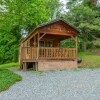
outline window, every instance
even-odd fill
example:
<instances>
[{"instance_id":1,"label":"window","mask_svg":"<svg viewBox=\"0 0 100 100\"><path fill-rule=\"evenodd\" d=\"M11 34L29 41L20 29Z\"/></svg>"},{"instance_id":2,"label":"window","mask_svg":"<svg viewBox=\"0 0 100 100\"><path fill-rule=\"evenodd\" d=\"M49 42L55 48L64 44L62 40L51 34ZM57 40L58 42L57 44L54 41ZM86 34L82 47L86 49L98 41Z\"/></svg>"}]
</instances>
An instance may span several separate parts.
<instances>
[{"instance_id":1,"label":"window","mask_svg":"<svg viewBox=\"0 0 100 100\"><path fill-rule=\"evenodd\" d=\"M40 47L45 47L45 41L40 41Z\"/></svg>"},{"instance_id":2,"label":"window","mask_svg":"<svg viewBox=\"0 0 100 100\"><path fill-rule=\"evenodd\" d=\"M48 41L48 47L52 47L52 41Z\"/></svg>"}]
</instances>

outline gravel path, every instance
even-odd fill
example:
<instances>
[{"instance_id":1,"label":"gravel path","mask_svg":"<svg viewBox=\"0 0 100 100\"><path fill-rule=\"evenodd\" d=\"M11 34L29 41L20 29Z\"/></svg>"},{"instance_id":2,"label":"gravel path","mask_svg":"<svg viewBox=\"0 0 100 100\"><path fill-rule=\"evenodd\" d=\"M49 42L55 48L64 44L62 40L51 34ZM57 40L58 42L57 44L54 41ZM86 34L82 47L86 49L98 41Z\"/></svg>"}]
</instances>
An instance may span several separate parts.
<instances>
[{"instance_id":1,"label":"gravel path","mask_svg":"<svg viewBox=\"0 0 100 100\"><path fill-rule=\"evenodd\" d=\"M82 70L73 70L55 71L51 72L49 71L42 73L30 71L26 72L18 71L14 71L19 74L23 77L23 80L15 84L9 88L10 89L1 93L0 94L0 100L100 100L100 69L90 70L92 69L84 69L86 70L80 69Z\"/></svg>"}]
</instances>

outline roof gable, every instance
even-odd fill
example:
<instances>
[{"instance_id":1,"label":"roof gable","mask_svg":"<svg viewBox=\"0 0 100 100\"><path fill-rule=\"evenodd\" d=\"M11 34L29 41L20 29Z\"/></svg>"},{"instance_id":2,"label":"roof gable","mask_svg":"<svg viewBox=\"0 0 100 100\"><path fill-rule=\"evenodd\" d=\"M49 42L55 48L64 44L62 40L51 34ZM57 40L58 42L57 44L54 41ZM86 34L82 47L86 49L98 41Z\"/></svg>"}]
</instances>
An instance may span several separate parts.
<instances>
[{"instance_id":1,"label":"roof gable","mask_svg":"<svg viewBox=\"0 0 100 100\"><path fill-rule=\"evenodd\" d=\"M48 33L51 34L49 33L54 34L58 33L63 34L63 33L70 34L77 34L77 31L68 25L63 22L59 21L57 22L51 23L47 25L43 26L42 25L39 29L39 33Z\"/></svg>"},{"instance_id":2,"label":"roof gable","mask_svg":"<svg viewBox=\"0 0 100 100\"><path fill-rule=\"evenodd\" d=\"M43 23L41 24L36 27L36 29L39 28L41 28L55 23L59 22L63 23L68 26L72 28L78 32L79 34L80 30L68 22L63 19L56 19L49 22L45 23Z\"/></svg>"},{"instance_id":3,"label":"roof gable","mask_svg":"<svg viewBox=\"0 0 100 100\"><path fill-rule=\"evenodd\" d=\"M80 30L75 27L75 26L72 25L63 19L56 19L56 20L52 20L53 21L47 22L47 23L44 23L37 26L36 28L32 30L32 32L26 36L26 38L22 42L26 41L31 35L34 34L34 32L38 30L38 31L42 29L43 30L45 28L46 29L48 27L50 28L50 27L56 28L56 26L54 26L55 24L59 23L59 25L58 25L59 28L63 29L63 30L68 32L68 31L70 32L72 30L75 34L80 33ZM71 29L71 30L69 30L67 28ZM61 25L62 24L62 25ZM57 28L58 29L58 28ZM67 29L67 30L66 29Z\"/></svg>"}]
</instances>

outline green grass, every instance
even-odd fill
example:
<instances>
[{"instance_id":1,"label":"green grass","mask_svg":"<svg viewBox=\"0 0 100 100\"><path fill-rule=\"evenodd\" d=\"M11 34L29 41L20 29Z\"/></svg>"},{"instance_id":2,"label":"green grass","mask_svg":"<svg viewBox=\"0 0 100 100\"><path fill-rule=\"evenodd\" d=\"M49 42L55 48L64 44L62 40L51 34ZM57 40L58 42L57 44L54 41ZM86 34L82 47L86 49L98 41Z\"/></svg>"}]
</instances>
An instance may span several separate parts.
<instances>
[{"instance_id":1,"label":"green grass","mask_svg":"<svg viewBox=\"0 0 100 100\"><path fill-rule=\"evenodd\" d=\"M79 58L81 58L88 55L94 55L90 52L79 52L78 55Z\"/></svg>"},{"instance_id":2,"label":"green grass","mask_svg":"<svg viewBox=\"0 0 100 100\"><path fill-rule=\"evenodd\" d=\"M10 71L7 69L0 69L0 92L6 90L7 89L12 85L18 81L22 80L21 76L16 74L11 71Z\"/></svg>"},{"instance_id":3,"label":"green grass","mask_svg":"<svg viewBox=\"0 0 100 100\"><path fill-rule=\"evenodd\" d=\"M17 68L19 67L19 63L7 63L9 64L4 64L0 65L0 92L6 90L12 85L18 81L22 80L22 77L21 76L16 74L13 72L7 69L10 68L16 67L14 68L18 67Z\"/></svg>"},{"instance_id":4,"label":"green grass","mask_svg":"<svg viewBox=\"0 0 100 100\"><path fill-rule=\"evenodd\" d=\"M3 68L3 69L15 67L19 67L19 63L18 62L16 63L12 63L4 64L0 65L0 69Z\"/></svg>"},{"instance_id":5,"label":"green grass","mask_svg":"<svg viewBox=\"0 0 100 100\"><path fill-rule=\"evenodd\" d=\"M89 53L85 52L81 52L80 54L79 52L79 57L82 58L82 63L80 64L79 65L80 68L100 68L100 55L96 55Z\"/></svg>"}]
</instances>

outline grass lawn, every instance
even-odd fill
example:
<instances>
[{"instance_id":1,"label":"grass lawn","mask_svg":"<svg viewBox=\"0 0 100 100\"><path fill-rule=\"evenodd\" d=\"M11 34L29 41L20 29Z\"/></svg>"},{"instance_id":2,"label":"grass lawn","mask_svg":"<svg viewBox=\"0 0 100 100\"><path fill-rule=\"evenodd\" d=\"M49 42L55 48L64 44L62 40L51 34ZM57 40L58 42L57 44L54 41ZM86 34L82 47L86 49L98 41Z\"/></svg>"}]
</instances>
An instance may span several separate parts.
<instances>
[{"instance_id":1,"label":"grass lawn","mask_svg":"<svg viewBox=\"0 0 100 100\"><path fill-rule=\"evenodd\" d=\"M80 64L79 65L80 68L100 68L100 55L97 55L85 52L84 54L84 52L80 52L79 55L80 58L82 58L82 63Z\"/></svg>"},{"instance_id":2,"label":"grass lawn","mask_svg":"<svg viewBox=\"0 0 100 100\"><path fill-rule=\"evenodd\" d=\"M17 67L18 67L19 64L17 63L9 63L11 64L6 64L0 65L0 92L6 90L7 89L12 85L18 81L22 80L21 76L16 74L6 68Z\"/></svg>"},{"instance_id":3,"label":"grass lawn","mask_svg":"<svg viewBox=\"0 0 100 100\"><path fill-rule=\"evenodd\" d=\"M15 67L19 67L19 63L7 63L9 64L4 64L0 65L0 70L2 67L2 69Z\"/></svg>"}]
</instances>

